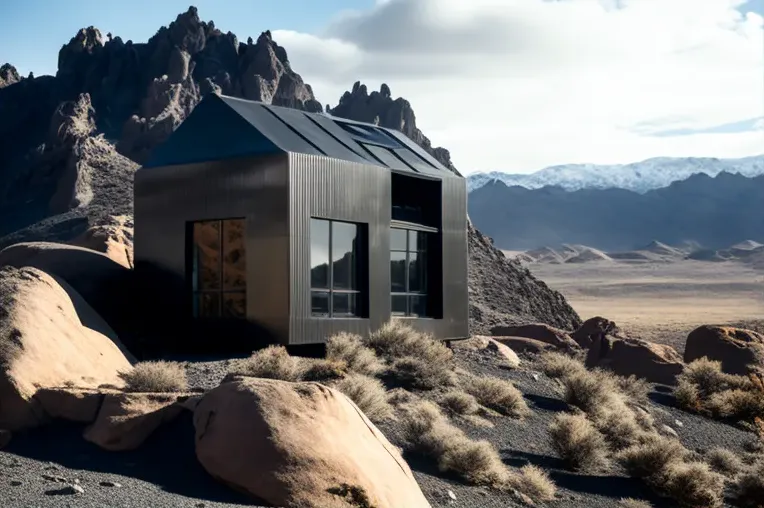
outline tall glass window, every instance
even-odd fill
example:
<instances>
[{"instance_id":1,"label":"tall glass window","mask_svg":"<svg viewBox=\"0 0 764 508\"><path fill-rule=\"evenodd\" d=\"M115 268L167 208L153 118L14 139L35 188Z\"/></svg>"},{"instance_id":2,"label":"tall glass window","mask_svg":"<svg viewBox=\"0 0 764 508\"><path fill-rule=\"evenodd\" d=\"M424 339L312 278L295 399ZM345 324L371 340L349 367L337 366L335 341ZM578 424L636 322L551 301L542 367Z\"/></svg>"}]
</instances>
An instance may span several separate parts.
<instances>
[{"instance_id":1,"label":"tall glass window","mask_svg":"<svg viewBox=\"0 0 764 508\"><path fill-rule=\"evenodd\" d=\"M402 316L422 317L427 316L427 282L428 233L400 228L392 228L390 241L391 249L391 306L393 315Z\"/></svg>"},{"instance_id":2,"label":"tall glass window","mask_svg":"<svg viewBox=\"0 0 764 508\"><path fill-rule=\"evenodd\" d=\"M313 316L326 317L360 317L364 315L363 283L366 271L364 229L361 224L312 218L310 231L311 251L311 312Z\"/></svg>"},{"instance_id":3,"label":"tall glass window","mask_svg":"<svg viewBox=\"0 0 764 508\"><path fill-rule=\"evenodd\" d=\"M192 226L191 253L191 279L193 316L198 317L225 317L242 318L246 316L246 283L245 222L243 218L193 222Z\"/></svg>"}]
</instances>

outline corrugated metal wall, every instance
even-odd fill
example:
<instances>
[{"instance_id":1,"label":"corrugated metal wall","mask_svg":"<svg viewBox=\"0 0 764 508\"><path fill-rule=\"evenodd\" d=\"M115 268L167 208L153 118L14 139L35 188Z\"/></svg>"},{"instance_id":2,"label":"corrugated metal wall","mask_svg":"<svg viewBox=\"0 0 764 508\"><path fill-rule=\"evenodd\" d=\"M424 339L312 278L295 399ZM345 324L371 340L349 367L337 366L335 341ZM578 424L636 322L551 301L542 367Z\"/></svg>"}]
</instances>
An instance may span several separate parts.
<instances>
[{"instance_id":1,"label":"corrugated metal wall","mask_svg":"<svg viewBox=\"0 0 764 508\"><path fill-rule=\"evenodd\" d=\"M323 342L328 336L339 331L347 331L365 334L383 324L390 317L390 262L391 174L389 169L302 154L290 154L289 184L290 220L290 232L291 310L289 343L302 344ZM369 319L311 318L310 285L310 217L317 217L368 224L369 258ZM447 177L442 183L443 297L444 319L406 319L414 328L433 333L438 339L459 338L468 336L466 204L466 182L461 177Z\"/></svg>"},{"instance_id":2,"label":"corrugated metal wall","mask_svg":"<svg viewBox=\"0 0 764 508\"><path fill-rule=\"evenodd\" d=\"M186 222L191 221L244 217L246 221L247 316L284 340L288 337L289 289L289 216L288 157L283 155L143 169L135 173L135 264L148 263L185 280L186 240ZM167 294L168 298L186 299L188 294Z\"/></svg>"}]
</instances>

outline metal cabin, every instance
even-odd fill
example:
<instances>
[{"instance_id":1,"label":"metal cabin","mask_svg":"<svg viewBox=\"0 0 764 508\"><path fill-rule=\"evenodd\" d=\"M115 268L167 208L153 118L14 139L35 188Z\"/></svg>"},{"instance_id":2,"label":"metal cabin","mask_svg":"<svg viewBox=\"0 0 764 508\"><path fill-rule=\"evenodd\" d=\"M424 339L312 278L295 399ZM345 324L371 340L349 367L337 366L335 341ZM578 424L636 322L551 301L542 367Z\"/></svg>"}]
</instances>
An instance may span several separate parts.
<instances>
[{"instance_id":1,"label":"metal cabin","mask_svg":"<svg viewBox=\"0 0 764 508\"><path fill-rule=\"evenodd\" d=\"M219 323L238 321L253 324L274 342L290 345L323 343L329 335L342 331L366 334L396 316L417 329L431 333L440 340L468 337L466 180L448 169L400 132L338 118L210 93L135 175L135 270L150 282L147 297L164 306L173 318Z\"/></svg>"}]
</instances>

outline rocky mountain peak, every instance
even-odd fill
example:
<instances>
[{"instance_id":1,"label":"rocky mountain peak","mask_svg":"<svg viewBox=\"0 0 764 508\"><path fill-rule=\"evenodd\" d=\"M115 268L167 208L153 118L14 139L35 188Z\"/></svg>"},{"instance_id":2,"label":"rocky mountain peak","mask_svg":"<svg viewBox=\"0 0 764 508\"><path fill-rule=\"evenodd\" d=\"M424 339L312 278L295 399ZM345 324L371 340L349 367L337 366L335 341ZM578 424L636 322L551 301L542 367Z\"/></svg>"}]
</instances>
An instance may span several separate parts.
<instances>
[{"instance_id":1,"label":"rocky mountain peak","mask_svg":"<svg viewBox=\"0 0 764 508\"><path fill-rule=\"evenodd\" d=\"M96 133L95 110L92 105L90 95L86 93L82 93L73 101L62 102L58 107L52 117L50 125L48 143L53 145L60 144L70 144L77 141L82 140Z\"/></svg>"},{"instance_id":2,"label":"rocky mountain peak","mask_svg":"<svg viewBox=\"0 0 764 508\"><path fill-rule=\"evenodd\" d=\"M0 68L0 88L2 88L18 82L25 78L20 76L16 68L8 63L4 63Z\"/></svg>"},{"instance_id":3,"label":"rocky mountain peak","mask_svg":"<svg viewBox=\"0 0 764 508\"><path fill-rule=\"evenodd\" d=\"M399 130L423 148L445 166L453 171L457 171L451 161L450 154L445 148L433 147L431 141L416 127L416 117L410 103L401 97L393 99L390 87L386 84L382 84L379 91L368 92L367 86L359 81L353 84L352 90L344 93L336 107L328 108L328 112L333 115L370 123L376 123L382 127Z\"/></svg>"}]
</instances>

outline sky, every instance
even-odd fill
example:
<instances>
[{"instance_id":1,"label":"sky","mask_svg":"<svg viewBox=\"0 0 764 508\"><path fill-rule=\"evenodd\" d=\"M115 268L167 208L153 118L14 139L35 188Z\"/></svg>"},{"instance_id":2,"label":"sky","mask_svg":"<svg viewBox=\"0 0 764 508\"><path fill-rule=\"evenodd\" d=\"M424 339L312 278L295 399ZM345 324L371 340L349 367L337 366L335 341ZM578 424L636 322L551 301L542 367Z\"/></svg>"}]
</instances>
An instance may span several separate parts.
<instances>
[{"instance_id":1,"label":"sky","mask_svg":"<svg viewBox=\"0 0 764 508\"><path fill-rule=\"evenodd\" d=\"M359 79L373 91L386 82L394 95L408 99L416 112L417 125L436 145L450 149L455 166L466 174L481 171L532 172L551 165L571 163L627 163L658 156L735 157L764 154L764 0L204 0L195 0L200 17L244 40L270 28L275 41L286 48L293 68L312 86L319 102L332 105ZM90 26L142 43L186 9L192 0L109 2L102 0L26 0L0 5L0 64L8 60L23 74L55 74L58 50L82 27Z\"/></svg>"}]
</instances>

